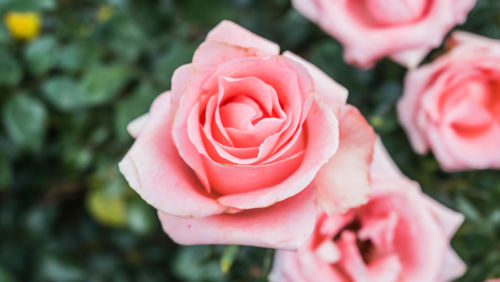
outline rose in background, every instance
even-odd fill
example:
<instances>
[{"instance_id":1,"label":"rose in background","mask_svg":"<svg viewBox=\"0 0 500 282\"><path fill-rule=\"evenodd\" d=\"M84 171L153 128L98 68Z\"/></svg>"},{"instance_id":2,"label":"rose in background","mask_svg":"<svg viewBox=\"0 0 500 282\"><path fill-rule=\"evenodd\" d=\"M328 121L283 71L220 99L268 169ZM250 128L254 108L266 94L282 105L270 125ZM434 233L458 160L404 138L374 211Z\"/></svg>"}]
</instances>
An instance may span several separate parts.
<instances>
[{"instance_id":1,"label":"rose in background","mask_svg":"<svg viewBox=\"0 0 500 282\"><path fill-rule=\"evenodd\" d=\"M323 213L318 216L314 233L305 245L296 252L277 251L273 268L270 277L270 281L312 281L333 281L337 282L358 281L378 281L382 282L401 281L449 281L462 275L466 267L449 245L449 241L463 220L463 216L443 206L421 192L417 184L402 175L385 151L382 144L377 142L371 172L374 188L373 196L366 205L350 210L346 213L330 216Z\"/></svg>"},{"instance_id":2,"label":"rose in background","mask_svg":"<svg viewBox=\"0 0 500 282\"><path fill-rule=\"evenodd\" d=\"M462 32L455 32L451 37L449 43L451 50L431 63L420 68L409 71L405 80L404 93L398 105L399 120L405 129L415 151L422 154L431 149L444 170L451 171L471 169L500 168L500 42L498 41Z\"/></svg>"},{"instance_id":3,"label":"rose in background","mask_svg":"<svg viewBox=\"0 0 500 282\"><path fill-rule=\"evenodd\" d=\"M456 25L464 22L468 13L474 6L476 0L336 0L293 0L294 7L305 16L317 24L328 33L342 43L344 47L344 57L346 61L363 68L372 67L376 61L384 57L389 57L402 65L409 67L416 67L430 50L440 45L446 33Z\"/></svg>"},{"instance_id":4,"label":"rose in background","mask_svg":"<svg viewBox=\"0 0 500 282\"><path fill-rule=\"evenodd\" d=\"M160 95L154 102L149 113L129 124L129 131L137 139L120 164L120 170L130 184L146 201L157 209L164 230L175 241L182 244L237 244L294 249L308 238L313 229L318 206L328 213L339 212L366 202L371 191L367 174L375 138L373 131L356 109L346 104L347 91L315 67L288 51L281 56L277 45L255 35L232 22L224 21L211 31L195 53L192 62L177 69L172 78L172 90Z\"/></svg>"}]
</instances>

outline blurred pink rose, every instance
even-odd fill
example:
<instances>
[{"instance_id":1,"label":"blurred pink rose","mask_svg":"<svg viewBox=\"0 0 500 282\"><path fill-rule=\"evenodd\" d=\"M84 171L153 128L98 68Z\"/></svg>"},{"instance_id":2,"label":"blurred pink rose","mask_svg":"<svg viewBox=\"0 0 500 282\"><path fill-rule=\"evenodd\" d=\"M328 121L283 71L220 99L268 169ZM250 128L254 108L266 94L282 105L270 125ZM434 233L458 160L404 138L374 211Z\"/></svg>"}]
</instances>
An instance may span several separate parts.
<instances>
[{"instance_id":1,"label":"blurred pink rose","mask_svg":"<svg viewBox=\"0 0 500 282\"><path fill-rule=\"evenodd\" d=\"M316 23L328 33L344 45L344 54L346 61L364 68L372 67L376 61L386 56L407 67L414 67L423 59L430 50L440 45L447 32L457 24L464 22L468 13L473 7L477 0L292 0L295 8L312 21Z\"/></svg>"},{"instance_id":2,"label":"blurred pink rose","mask_svg":"<svg viewBox=\"0 0 500 282\"><path fill-rule=\"evenodd\" d=\"M371 191L368 174L375 136L372 129L356 109L346 104L347 91L315 67L292 53L279 54L279 47L231 22L224 21L212 30L194 54L192 63L178 68L172 77L172 90L159 96L154 102L149 113L129 125L129 130L137 139L120 164L120 170L130 184L146 201L157 209L164 230L175 241L182 244L239 244L278 248L295 249L307 239L313 229L318 206L329 213L341 211L365 203Z\"/></svg>"},{"instance_id":3,"label":"blurred pink rose","mask_svg":"<svg viewBox=\"0 0 500 282\"><path fill-rule=\"evenodd\" d=\"M402 176L379 142L375 150L371 173L374 191L370 200L366 205L352 209L344 214L329 216L323 213L319 215L314 233L307 243L296 252L277 251L272 272L270 276L270 281L290 282L294 281L307 282L325 281L340 282L358 281L383 282L406 282L410 281L419 282L449 281L463 274L465 266L449 245L449 241L463 220L463 215L452 211L431 199L421 192L417 184Z\"/></svg>"},{"instance_id":4,"label":"blurred pink rose","mask_svg":"<svg viewBox=\"0 0 500 282\"><path fill-rule=\"evenodd\" d=\"M500 41L484 38L474 35L461 32L455 32L450 39L450 51L433 62L427 65L409 72L406 78L404 93L398 105L399 118L402 125L407 132L412 145L416 152L422 154L431 149L444 170L450 171L471 169L500 168Z\"/></svg>"}]
</instances>

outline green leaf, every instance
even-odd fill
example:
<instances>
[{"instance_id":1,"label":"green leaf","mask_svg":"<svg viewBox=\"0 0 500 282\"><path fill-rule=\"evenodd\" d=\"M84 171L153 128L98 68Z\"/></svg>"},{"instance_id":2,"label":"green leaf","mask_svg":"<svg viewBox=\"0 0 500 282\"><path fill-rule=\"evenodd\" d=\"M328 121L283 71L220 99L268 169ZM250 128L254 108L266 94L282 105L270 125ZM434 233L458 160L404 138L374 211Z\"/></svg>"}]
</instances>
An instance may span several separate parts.
<instances>
[{"instance_id":1,"label":"green leaf","mask_svg":"<svg viewBox=\"0 0 500 282\"><path fill-rule=\"evenodd\" d=\"M7 270L7 269L0 265L0 281L5 282L12 282L17 281L10 271Z\"/></svg>"},{"instance_id":2,"label":"green leaf","mask_svg":"<svg viewBox=\"0 0 500 282\"><path fill-rule=\"evenodd\" d=\"M11 37L5 25L0 23L0 44L6 44L10 41Z\"/></svg>"},{"instance_id":3,"label":"green leaf","mask_svg":"<svg viewBox=\"0 0 500 282\"><path fill-rule=\"evenodd\" d=\"M135 232L139 234L146 234L151 233L156 225L157 219L155 211L146 203L141 199L137 197L137 198L130 201L127 205L127 222L130 229Z\"/></svg>"},{"instance_id":4,"label":"green leaf","mask_svg":"<svg viewBox=\"0 0 500 282\"><path fill-rule=\"evenodd\" d=\"M174 261L173 269L176 274L185 281L223 281L223 274L217 261L208 259L210 258L211 246L199 246L181 247Z\"/></svg>"},{"instance_id":5,"label":"green leaf","mask_svg":"<svg viewBox=\"0 0 500 282\"><path fill-rule=\"evenodd\" d=\"M75 71L80 70L85 66L89 65L94 62L98 61L99 52L90 46L89 46L82 42L78 42L67 45L63 48L59 57L59 66L64 70L71 72Z\"/></svg>"},{"instance_id":6,"label":"green leaf","mask_svg":"<svg viewBox=\"0 0 500 282\"><path fill-rule=\"evenodd\" d=\"M221 21L221 19L231 19L235 17L234 12L231 8L227 1L223 0L202 1L194 0L186 0L181 2L181 5L184 5L184 9L190 22L198 23L206 25L211 26L215 25Z\"/></svg>"},{"instance_id":7,"label":"green leaf","mask_svg":"<svg viewBox=\"0 0 500 282\"><path fill-rule=\"evenodd\" d=\"M42 281L53 281L57 282L70 281L82 281L86 280L85 275L82 269L68 257L55 254L46 254L40 259L39 272L40 270L39 277Z\"/></svg>"},{"instance_id":8,"label":"green leaf","mask_svg":"<svg viewBox=\"0 0 500 282\"><path fill-rule=\"evenodd\" d=\"M184 64L189 63L192 57L195 50L195 46L194 45L182 42L176 42L169 50L157 59L155 59L154 68L154 79L162 89L166 89L170 88L170 83L173 72L179 67Z\"/></svg>"},{"instance_id":9,"label":"green leaf","mask_svg":"<svg viewBox=\"0 0 500 282\"><path fill-rule=\"evenodd\" d=\"M101 223L105 225L117 227L124 226L126 222L126 208L125 201L122 195L118 195L114 193L111 193L104 188L95 188L90 190L89 194L87 197L87 207L94 219Z\"/></svg>"},{"instance_id":10,"label":"green leaf","mask_svg":"<svg viewBox=\"0 0 500 282\"><path fill-rule=\"evenodd\" d=\"M20 81L22 77L23 73L21 68L17 61L15 60L13 55L4 48L0 47L0 85L4 85L13 86L17 85Z\"/></svg>"},{"instance_id":11,"label":"green leaf","mask_svg":"<svg viewBox=\"0 0 500 282\"><path fill-rule=\"evenodd\" d=\"M133 61L137 59L141 52L147 45L143 43L147 40L140 26L134 21L130 18L122 17L121 18L113 22L111 33L109 38L105 40L110 44L110 48L114 51L121 60L129 61Z\"/></svg>"},{"instance_id":12,"label":"green leaf","mask_svg":"<svg viewBox=\"0 0 500 282\"><path fill-rule=\"evenodd\" d=\"M10 187L11 184L13 179L13 174L12 170L11 165L8 158L0 153L0 191L5 190ZM1 278L0 281L2 281Z\"/></svg>"},{"instance_id":13,"label":"green leaf","mask_svg":"<svg viewBox=\"0 0 500 282\"><path fill-rule=\"evenodd\" d=\"M44 106L40 101L25 94L19 94L10 98L5 105L3 111L3 121L9 137L17 146L31 150L36 151L40 150L45 134L47 123L47 112Z\"/></svg>"},{"instance_id":14,"label":"green leaf","mask_svg":"<svg viewBox=\"0 0 500 282\"><path fill-rule=\"evenodd\" d=\"M42 37L32 42L26 47L24 55L29 68L32 73L36 75L41 75L47 72L56 65L59 54L58 48L56 40L52 37Z\"/></svg>"},{"instance_id":15,"label":"green leaf","mask_svg":"<svg viewBox=\"0 0 500 282\"><path fill-rule=\"evenodd\" d=\"M151 84L152 83L145 82L140 85L135 89L131 95L120 101L115 109L115 115L114 119L115 123L115 129L118 139L122 140L126 138L128 135L126 128L129 122L130 122L141 115L147 113L148 110L154 99L158 94Z\"/></svg>"},{"instance_id":16,"label":"green leaf","mask_svg":"<svg viewBox=\"0 0 500 282\"><path fill-rule=\"evenodd\" d=\"M56 4L56 0L0 0L0 9L12 10L17 11L31 11L44 10L51 11L55 9L57 5Z\"/></svg>"},{"instance_id":17,"label":"green leaf","mask_svg":"<svg viewBox=\"0 0 500 282\"><path fill-rule=\"evenodd\" d=\"M85 106L84 102L86 98L84 91L80 88L78 84L69 77L63 76L59 76L61 77L56 77L49 80L43 85L43 92L48 101L54 106L58 109L62 111L70 111Z\"/></svg>"},{"instance_id":18,"label":"green leaf","mask_svg":"<svg viewBox=\"0 0 500 282\"><path fill-rule=\"evenodd\" d=\"M221 270L224 274L228 273L238 253L239 247L236 245L230 245L225 247L222 256L220 260L220 264Z\"/></svg>"},{"instance_id":19,"label":"green leaf","mask_svg":"<svg viewBox=\"0 0 500 282\"><path fill-rule=\"evenodd\" d=\"M114 65L96 65L88 69L81 82L80 86L84 93L85 100L85 104L92 106L95 105L100 105L108 102L118 95L120 90L124 87L131 75L129 68L124 65L118 64Z\"/></svg>"}]
</instances>

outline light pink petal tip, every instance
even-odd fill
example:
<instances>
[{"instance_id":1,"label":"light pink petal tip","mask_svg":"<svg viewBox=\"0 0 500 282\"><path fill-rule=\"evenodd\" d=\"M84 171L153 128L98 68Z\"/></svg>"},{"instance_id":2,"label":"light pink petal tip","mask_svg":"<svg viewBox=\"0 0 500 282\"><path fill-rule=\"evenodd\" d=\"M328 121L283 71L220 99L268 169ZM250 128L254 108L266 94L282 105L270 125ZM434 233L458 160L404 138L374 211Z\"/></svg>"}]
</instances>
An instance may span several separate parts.
<instances>
[{"instance_id":1,"label":"light pink petal tip","mask_svg":"<svg viewBox=\"0 0 500 282\"><path fill-rule=\"evenodd\" d=\"M147 113L138 117L132 121L127 125L127 130L130 135L134 138L137 138L146 125L148 121L148 115Z\"/></svg>"},{"instance_id":2,"label":"light pink petal tip","mask_svg":"<svg viewBox=\"0 0 500 282\"><path fill-rule=\"evenodd\" d=\"M257 35L234 23L230 21L224 20L208 33L206 40L209 41L217 41L226 43L244 48L251 48L256 49L261 51L263 55L275 55L279 54L279 45Z\"/></svg>"},{"instance_id":3,"label":"light pink petal tip","mask_svg":"<svg viewBox=\"0 0 500 282\"><path fill-rule=\"evenodd\" d=\"M335 155L322 168L318 173L315 179L317 186L317 192L318 204L329 214L344 212L353 207L358 206L367 202L371 191L371 186L369 178L369 168L372 158L373 148L376 137L374 132L358 110L351 106L347 106L343 110L340 122L340 142L339 147Z\"/></svg>"},{"instance_id":4,"label":"light pink petal tip","mask_svg":"<svg viewBox=\"0 0 500 282\"><path fill-rule=\"evenodd\" d=\"M303 15L307 18L312 21L316 21L319 17L319 12L317 4L312 0L292 0L293 6Z\"/></svg>"},{"instance_id":5,"label":"light pink petal tip","mask_svg":"<svg viewBox=\"0 0 500 282\"><path fill-rule=\"evenodd\" d=\"M446 282L451 281L464 275L467 268L464 262L458 256L451 247L448 247L444 256L443 266L438 276L437 281L442 282Z\"/></svg>"},{"instance_id":6,"label":"light pink petal tip","mask_svg":"<svg viewBox=\"0 0 500 282\"><path fill-rule=\"evenodd\" d=\"M389 179L401 179L405 177L401 172L388 153L385 148L380 137L377 137L374 148L373 159L371 165L370 172L370 176L372 180L379 180L383 181Z\"/></svg>"},{"instance_id":7,"label":"light pink petal tip","mask_svg":"<svg viewBox=\"0 0 500 282\"><path fill-rule=\"evenodd\" d=\"M242 211L236 214L224 214L198 219L190 219L171 216L160 211L159 216L164 231L175 241L180 244L190 245L199 244L233 244L257 246L271 248L295 250L305 242L313 231L317 211L314 202L314 189L310 187L293 197L267 208Z\"/></svg>"}]
</instances>

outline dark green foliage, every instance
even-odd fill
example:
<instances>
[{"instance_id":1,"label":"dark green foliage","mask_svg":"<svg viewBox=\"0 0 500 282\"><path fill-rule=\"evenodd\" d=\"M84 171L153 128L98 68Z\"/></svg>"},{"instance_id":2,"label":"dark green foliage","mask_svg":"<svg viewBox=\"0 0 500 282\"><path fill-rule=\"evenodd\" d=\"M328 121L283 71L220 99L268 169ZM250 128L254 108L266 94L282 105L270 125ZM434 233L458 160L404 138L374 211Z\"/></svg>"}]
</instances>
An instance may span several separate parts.
<instances>
[{"instance_id":1,"label":"dark green foliage","mask_svg":"<svg viewBox=\"0 0 500 282\"><path fill-rule=\"evenodd\" d=\"M342 46L292 9L288 0L153 0L143 1L121 0L0 0L0 14L9 11L37 11L43 16L43 29L40 37L26 43L11 38L4 24L0 23L0 211L0 281L265 281L272 264L273 251L259 248L227 246L207 246L185 247L176 245L162 232L154 210L129 188L117 170L117 164L133 142L126 132L127 123L147 111L155 96L169 88L171 75L178 66L189 62L194 50L202 41L207 31L223 19L230 19L308 59L350 90L349 102L359 107L381 137L392 156L405 174L419 182L426 193L444 204L465 214L466 221L453 240L453 246L469 266L469 272L458 281L481 281L488 277L500 276L500 173L496 171L479 171L459 173L443 173L432 155L418 156L412 150L396 118L395 104L401 93L405 70L390 61L381 61L373 70L363 71L345 64L342 58ZM480 0L462 29L500 39L500 3L496 0Z\"/></svg>"}]
</instances>

